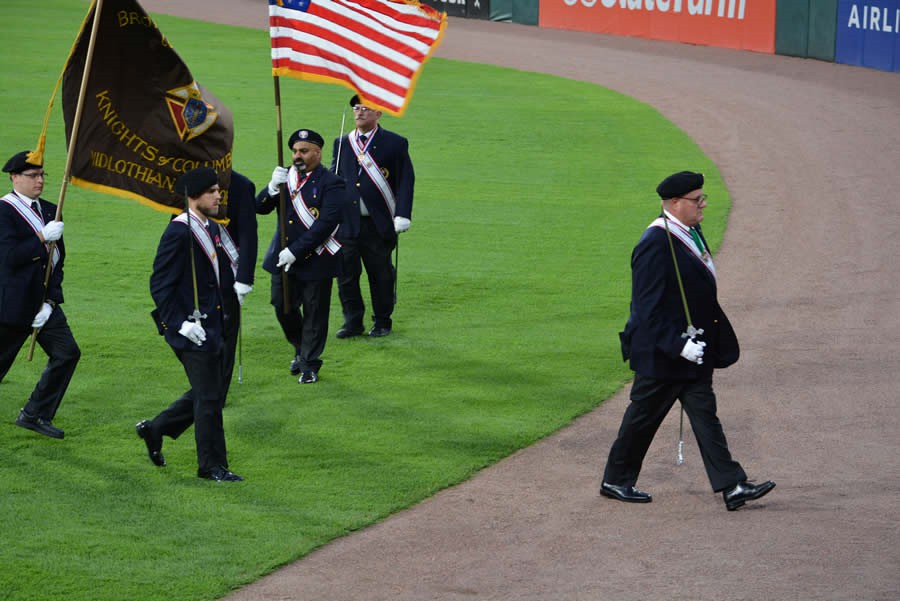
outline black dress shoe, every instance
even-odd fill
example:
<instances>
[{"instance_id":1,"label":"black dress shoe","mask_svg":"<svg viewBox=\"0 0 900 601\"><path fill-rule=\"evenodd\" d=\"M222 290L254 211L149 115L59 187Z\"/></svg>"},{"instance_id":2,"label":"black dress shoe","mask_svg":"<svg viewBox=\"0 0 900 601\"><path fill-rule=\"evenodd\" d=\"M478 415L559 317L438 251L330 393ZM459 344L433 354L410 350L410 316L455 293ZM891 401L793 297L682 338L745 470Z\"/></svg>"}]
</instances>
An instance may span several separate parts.
<instances>
[{"instance_id":1,"label":"black dress shoe","mask_svg":"<svg viewBox=\"0 0 900 601\"><path fill-rule=\"evenodd\" d=\"M603 482L600 491L601 495L611 498L626 502L635 503L648 503L652 501L651 495L638 489L633 486L623 486L615 485Z\"/></svg>"},{"instance_id":2,"label":"black dress shoe","mask_svg":"<svg viewBox=\"0 0 900 601\"><path fill-rule=\"evenodd\" d=\"M391 334L391 327L381 327L375 326L368 332L368 336L373 337L382 337L387 336Z\"/></svg>"},{"instance_id":3,"label":"black dress shoe","mask_svg":"<svg viewBox=\"0 0 900 601\"><path fill-rule=\"evenodd\" d=\"M222 482L232 482L243 481L242 477L234 473L223 467L216 467L209 470L198 470L198 477L205 479Z\"/></svg>"},{"instance_id":4,"label":"black dress shoe","mask_svg":"<svg viewBox=\"0 0 900 601\"><path fill-rule=\"evenodd\" d=\"M750 482L743 481L722 493L727 510L732 511L737 509L742 506L748 501L759 499L771 491L775 486L774 481L767 481L760 484L754 484Z\"/></svg>"},{"instance_id":5,"label":"black dress shoe","mask_svg":"<svg viewBox=\"0 0 900 601\"><path fill-rule=\"evenodd\" d=\"M23 408L15 421L16 425L36 432L49 437L57 439L64 439L64 431L53 426L50 420L45 420L41 417L29 415Z\"/></svg>"},{"instance_id":6,"label":"black dress shoe","mask_svg":"<svg viewBox=\"0 0 900 601\"><path fill-rule=\"evenodd\" d=\"M339 338L344 339L362 335L365 329L361 326L357 328L352 327L345 325L338 330L336 335L338 339Z\"/></svg>"},{"instance_id":7,"label":"black dress shoe","mask_svg":"<svg viewBox=\"0 0 900 601\"><path fill-rule=\"evenodd\" d=\"M299 355L296 355L292 361L290 365L290 371L291 375L295 375L299 374L302 370L301 360Z\"/></svg>"},{"instance_id":8,"label":"black dress shoe","mask_svg":"<svg viewBox=\"0 0 900 601\"><path fill-rule=\"evenodd\" d=\"M312 383L316 383L319 379L316 371L309 370L307 371L303 371L297 383L305 384Z\"/></svg>"},{"instance_id":9,"label":"black dress shoe","mask_svg":"<svg viewBox=\"0 0 900 601\"><path fill-rule=\"evenodd\" d=\"M155 465L159 467L165 466L166 462L161 451L162 447L162 436L154 434L151 422L147 420L143 420L135 426L137 435L144 440L150 460Z\"/></svg>"}]
</instances>

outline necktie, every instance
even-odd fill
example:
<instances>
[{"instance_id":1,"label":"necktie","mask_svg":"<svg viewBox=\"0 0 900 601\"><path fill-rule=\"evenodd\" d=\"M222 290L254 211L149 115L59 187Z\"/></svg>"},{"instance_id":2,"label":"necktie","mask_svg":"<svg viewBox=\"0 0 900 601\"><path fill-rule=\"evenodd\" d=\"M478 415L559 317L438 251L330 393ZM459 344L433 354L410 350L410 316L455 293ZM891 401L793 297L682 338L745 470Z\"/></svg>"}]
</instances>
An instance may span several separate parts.
<instances>
[{"instance_id":1,"label":"necktie","mask_svg":"<svg viewBox=\"0 0 900 601\"><path fill-rule=\"evenodd\" d=\"M41 214L41 213L38 201L33 201L31 205L33 210L39 215Z\"/></svg>"},{"instance_id":2,"label":"necktie","mask_svg":"<svg viewBox=\"0 0 900 601\"><path fill-rule=\"evenodd\" d=\"M368 210L362 198L360 196L360 214L363 216L369 216ZM363 150L365 150L365 144L367 140L367 136L362 134L358 135L358 141ZM361 160L357 159L359 160L358 177L361 175L363 168Z\"/></svg>"},{"instance_id":3,"label":"necktie","mask_svg":"<svg viewBox=\"0 0 900 601\"><path fill-rule=\"evenodd\" d=\"M706 251L701 238L698 232L692 227L689 230L691 235L694 242L701 254L704 254Z\"/></svg>"},{"instance_id":4,"label":"necktie","mask_svg":"<svg viewBox=\"0 0 900 601\"><path fill-rule=\"evenodd\" d=\"M367 135L360 134L358 137L358 142L364 153L365 150L365 144L367 139ZM360 175L362 171L361 154L358 158L359 166L358 171L358 175Z\"/></svg>"}]
</instances>

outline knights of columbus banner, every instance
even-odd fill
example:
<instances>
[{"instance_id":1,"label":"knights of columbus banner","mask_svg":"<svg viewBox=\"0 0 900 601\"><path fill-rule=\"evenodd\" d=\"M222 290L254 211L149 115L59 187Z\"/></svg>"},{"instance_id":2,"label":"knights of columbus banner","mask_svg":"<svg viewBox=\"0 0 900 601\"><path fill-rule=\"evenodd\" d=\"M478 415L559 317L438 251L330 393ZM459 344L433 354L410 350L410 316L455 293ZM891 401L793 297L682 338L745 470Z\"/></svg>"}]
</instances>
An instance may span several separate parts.
<instances>
[{"instance_id":1,"label":"knights of columbus banner","mask_svg":"<svg viewBox=\"0 0 900 601\"><path fill-rule=\"evenodd\" d=\"M71 182L75 185L131 199L164 211L176 213L184 210L185 198L174 191L175 180L181 174L196 167L207 166L218 171L220 188L228 190L232 164L233 122L231 113L211 92L195 81L191 73L154 22L135 0L105 0L102 6L75 147L71 150ZM96 0L90 9L64 71L62 100L67 142L71 137L96 7Z\"/></svg>"}]
</instances>

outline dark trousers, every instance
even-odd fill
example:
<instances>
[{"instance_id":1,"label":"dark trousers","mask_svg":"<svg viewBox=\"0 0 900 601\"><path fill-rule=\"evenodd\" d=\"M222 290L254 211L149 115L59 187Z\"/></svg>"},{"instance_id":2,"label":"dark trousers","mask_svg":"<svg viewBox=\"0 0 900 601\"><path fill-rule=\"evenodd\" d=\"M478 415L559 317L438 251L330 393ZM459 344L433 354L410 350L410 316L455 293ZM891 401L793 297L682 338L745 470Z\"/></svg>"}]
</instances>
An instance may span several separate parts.
<instances>
[{"instance_id":1,"label":"dark trousers","mask_svg":"<svg viewBox=\"0 0 900 601\"><path fill-rule=\"evenodd\" d=\"M48 356L48 362L24 409L29 414L50 421L54 418L80 358L81 352L73 336L62 308L57 306L52 312L48 320L38 333L36 341ZM0 324L0 382L4 379L23 345L33 330L29 325L23 326Z\"/></svg>"},{"instance_id":2,"label":"dark trousers","mask_svg":"<svg viewBox=\"0 0 900 601\"><path fill-rule=\"evenodd\" d=\"M342 273L338 280L338 289L344 317L344 325L354 330L364 329L364 317L365 307L361 292L360 281L363 266L365 266L369 284L374 322L375 327L391 329L392 325L391 317L396 300L394 293L395 269L392 263L391 254L396 245L396 238L387 241L380 236L371 217L361 217L359 237L342 242Z\"/></svg>"},{"instance_id":3,"label":"dark trousers","mask_svg":"<svg viewBox=\"0 0 900 601\"><path fill-rule=\"evenodd\" d=\"M278 321L287 340L293 346L295 355L300 357L301 370L318 372L322 365L321 356L324 350L327 339L333 279L302 281L287 277L289 310L285 312L283 308L284 302L284 292L282 280L282 273L272 274L271 303L275 309Z\"/></svg>"},{"instance_id":4,"label":"dark trousers","mask_svg":"<svg viewBox=\"0 0 900 601\"><path fill-rule=\"evenodd\" d=\"M175 351L176 355L183 366L190 385L190 390L183 395L152 420L152 426L157 433L176 439L193 424L199 470L204 473L217 466L228 467L222 412L224 403L222 370L224 347L215 352L185 351Z\"/></svg>"},{"instance_id":5,"label":"dark trousers","mask_svg":"<svg viewBox=\"0 0 900 601\"><path fill-rule=\"evenodd\" d=\"M224 301L225 305L224 317L223 338L224 349L221 355L222 365L222 396L223 408L227 400L234 369L238 339L240 332L240 305L236 296L226 296ZM192 403L191 390L187 390L179 400L186 400Z\"/></svg>"},{"instance_id":6,"label":"dark trousers","mask_svg":"<svg viewBox=\"0 0 900 601\"><path fill-rule=\"evenodd\" d=\"M716 414L716 400L712 385L712 378L693 381L676 381L658 380L636 374L631 393L631 402L626 410L616 439L611 448L604 475L604 481L614 485L633 486L637 481L643 460L656 432L676 400L680 401L690 421L708 477L714 491L718 492L728 488L747 478L740 464L733 460L729 451L722 426Z\"/></svg>"}]
</instances>

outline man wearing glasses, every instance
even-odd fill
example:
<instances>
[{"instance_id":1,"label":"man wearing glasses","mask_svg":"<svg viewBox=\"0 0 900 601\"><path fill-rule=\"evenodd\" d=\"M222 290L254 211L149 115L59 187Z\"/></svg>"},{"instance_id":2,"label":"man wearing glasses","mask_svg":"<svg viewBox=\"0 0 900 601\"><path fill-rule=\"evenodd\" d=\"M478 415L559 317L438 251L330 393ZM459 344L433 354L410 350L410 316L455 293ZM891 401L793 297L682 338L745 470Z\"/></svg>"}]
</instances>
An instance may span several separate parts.
<instances>
[{"instance_id":1,"label":"man wearing glasses","mask_svg":"<svg viewBox=\"0 0 900 601\"><path fill-rule=\"evenodd\" d=\"M80 357L80 350L70 329L61 305L63 301L62 283L65 248L62 237L63 223L55 220L56 205L40 198L46 178L42 165L29 162L29 151L23 151L9 158L2 171L10 174L13 190L0 199L0 382L5 377L22 346L33 330L37 330L36 341L49 357L48 363L30 397L16 419L16 425L53 438L62 439L65 433L52 423ZM49 281L44 285L49 263L50 269Z\"/></svg>"},{"instance_id":2,"label":"man wearing glasses","mask_svg":"<svg viewBox=\"0 0 900 601\"><path fill-rule=\"evenodd\" d=\"M340 237L343 247L341 264L342 272L338 279L338 288L345 322L337 333L337 338L350 338L364 333L364 305L359 282L364 265L366 270L370 289L374 326L367 332L370 337L388 336L392 330L392 314L396 300L395 295L396 269L391 260L391 254L397 244L397 235L409 229L412 209L415 175L405 138L378 125L382 112L362 104L358 94L350 99L357 128L334 141L331 169L346 180L353 199L341 228Z\"/></svg>"},{"instance_id":3,"label":"man wearing glasses","mask_svg":"<svg viewBox=\"0 0 900 601\"><path fill-rule=\"evenodd\" d=\"M623 355L635 372L628 405L609 455L600 492L604 496L626 502L645 503L652 501L651 496L635 487L645 455L659 426L677 399L690 420L713 491L722 493L727 510L731 511L765 495L775 487L775 482L750 483L741 465L731 458L722 426L716 414L716 398L712 387L713 370L734 364L739 356L739 346L734 330L718 302L715 265L700 228L708 198L703 191L703 174L684 171L666 177L657 188L664 212L645 231L632 254L632 291L630 315L621 339Z\"/></svg>"}]
</instances>

